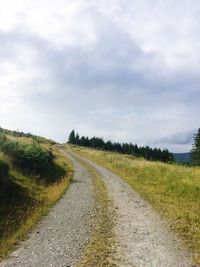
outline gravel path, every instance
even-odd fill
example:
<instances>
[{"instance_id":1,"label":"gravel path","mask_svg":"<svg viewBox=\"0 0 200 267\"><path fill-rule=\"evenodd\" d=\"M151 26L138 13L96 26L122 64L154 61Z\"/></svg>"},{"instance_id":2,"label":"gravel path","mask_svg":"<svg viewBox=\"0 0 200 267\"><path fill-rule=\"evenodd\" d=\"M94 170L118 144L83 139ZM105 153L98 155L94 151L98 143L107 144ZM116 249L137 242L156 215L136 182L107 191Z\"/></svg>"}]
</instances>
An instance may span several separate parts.
<instances>
[{"instance_id":1,"label":"gravel path","mask_svg":"<svg viewBox=\"0 0 200 267\"><path fill-rule=\"evenodd\" d=\"M115 227L115 231L117 240L117 253L116 258L117 266L124 267L185 267L196 266L191 263L189 255L181 248L177 238L171 233L166 225L148 203L141 198L141 197L116 175L104 168L88 160L86 161L97 169L101 174L107 186L115 205L118 216Z\"/></svg>"},{"instance_id":2,"label":"gravel path","mask_svg":"<svg viewBox=\"0 0 200 267\"><path fill-rule=\"evenodd\" d=\"M7 266L44 267L74 266L78 259L83 256L83 248L89 239L90 225L94 202L92 196L92 187L90 178L88 173L79 163L77 159L73 157L73 153L66 153L69 158L73 161L75 172L74 181L62 199L56 204L47 217L44 218L32 232L29 239L22 243L20 248L15 252L11 254L12 258L8 261L1 263L0 267ZM89 160L84 161L92 166L101 174L116 208L117 215L115 224L116 242L116 265L122 267L187 267L196 266L191 264L189 255L181 249L177 240L151 206L145 201L122 180L111 172Z\"/></svg>"},{"instance_id":3,"label":"gravel path","mask_svg":"<svg viewBox=\"0 0 200 267\"><path fill-rule=\"evenodd\" d=\"M75 171L75 175L72 183L67 191L60 201L54 206L50 212L36 227L30 234L30 238L27 240L21 243L20 248L11 254L10 260L0 263L0 267L6 266L6 267L10 266L41 267L61 267L74 266L76 261L81 258L83 249L89 237L90 229L90 223L92 212L93 202L91 181L89 175L86 171L71 155L67 154L73 162Z\"/></svg>"}]
</instances>

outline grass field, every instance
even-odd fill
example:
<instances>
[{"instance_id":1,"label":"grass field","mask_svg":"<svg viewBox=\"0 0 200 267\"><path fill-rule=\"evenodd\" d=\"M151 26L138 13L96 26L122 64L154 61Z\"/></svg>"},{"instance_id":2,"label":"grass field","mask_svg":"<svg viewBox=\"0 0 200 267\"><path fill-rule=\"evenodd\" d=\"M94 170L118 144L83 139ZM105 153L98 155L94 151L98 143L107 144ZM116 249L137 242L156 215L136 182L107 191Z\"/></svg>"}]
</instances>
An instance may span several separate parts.
<instances>
[{"instance_id":1,"label":"grass field","mask_svg":"<svg viewBox=\"0 0 200 267\"><path fill-rule=\"evenodd\" d=\"M42 170L40 175L25 171L17 166L14 165L9 156L4 153L0 153L0 259L5 258L10 250L12 250L14 246L18 241L26 238L28 232L39 219L41 216L46 214L51 206L58 200L67 188L70 182L73 173L71 164L57 147L45 141L44 144L41 144L44 150L51 151L53 159L46 169ZM31 138L19 137L17 139L18 142L29 143L33 142ZM16 141L16 138L12 136L6 136L9 138Z\"/></svg>"},{"instance_id":2,"label":"grass field","mask_svg":"<svg viewBox=\"0 0 200 267\"><path fill-rule=\"evenodd\" d=\"M81 147L69 146L73 151L88 158L109 169L121 177L145 199L149 201L154 208L169 222L171 229L177 233L183 242L183 243L189 250L191 252L196 263L200 265L200 168L194 167L186 167L178 165L160 163L158 162L151 162L129 156L90 149Z\"/></svg>"}]
</instances>

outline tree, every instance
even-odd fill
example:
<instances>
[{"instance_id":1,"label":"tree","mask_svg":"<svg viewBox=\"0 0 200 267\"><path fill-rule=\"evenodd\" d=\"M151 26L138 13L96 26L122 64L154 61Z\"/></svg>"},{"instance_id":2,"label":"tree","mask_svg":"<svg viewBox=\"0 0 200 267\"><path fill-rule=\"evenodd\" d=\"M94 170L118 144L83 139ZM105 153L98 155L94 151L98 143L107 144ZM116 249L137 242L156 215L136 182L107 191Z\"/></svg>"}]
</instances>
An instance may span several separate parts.
<instances>
[{"instance_id":1,"label":"tree","mask_svg":"<svg viewBox=\"0 0 200 267\"><path fill-rule=\"evenodd\" d=\"M75 144L78 145L80 144L80 137L78 133L77 133L75 137Z\"/></svg>"},{"instance_id":2,"label":"tree","mask_svg":"<svg viewBox=\"0 0 200 267\"><path fill-rule=\"evenodd\" d=\"M82 146L87 146L87 142L86 144L87 141L85 137L83 136L82 136L79 142L79 145Z\"/></svg>"},{"instance_id":3,"label":"tree","mask_svg":"<svg viewBox=\"0 0 200 267\"><path fill-rule=\"evenodd\" d=\"M194 135L194 141L193 146L191 151L192 153L192 163L195 165L200 165L200 129L199 127L197 134Z\"/></svg>"},{"instance_id":4,"label":"tree","mask_svg":"<svg viewBox=\"0 0 200 267\"><path fill-rule=\"evenodd\" d=\"M75 132L76 131L72 130L69 136L68 143L73 144L75 144L76 143Z\"/></svg>"}]
</instances>

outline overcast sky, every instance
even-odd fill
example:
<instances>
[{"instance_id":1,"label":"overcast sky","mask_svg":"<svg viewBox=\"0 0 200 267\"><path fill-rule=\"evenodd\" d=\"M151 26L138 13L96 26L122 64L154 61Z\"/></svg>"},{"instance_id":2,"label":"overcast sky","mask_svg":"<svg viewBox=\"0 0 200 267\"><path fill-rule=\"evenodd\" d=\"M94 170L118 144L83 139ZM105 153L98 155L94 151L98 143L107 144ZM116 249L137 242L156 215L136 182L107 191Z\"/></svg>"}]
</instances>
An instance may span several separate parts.
<instances>
[{"instance_id":1,"label":"overcast sky","mask_svg":"<svg viewBox=\"0 0 200 267\"><path fill-rule=\"evenodd\" d=\"M41 135L63 142L67 139L69 133L73 128L82 135L101 136L106 140L134 142L143 145L156 146L169 149L174 152L190 151L193 135L200 126L200 0L167 0L56 0L0 0L0 126L11 129L17 129Z\"/></svg>"}]
</instances>

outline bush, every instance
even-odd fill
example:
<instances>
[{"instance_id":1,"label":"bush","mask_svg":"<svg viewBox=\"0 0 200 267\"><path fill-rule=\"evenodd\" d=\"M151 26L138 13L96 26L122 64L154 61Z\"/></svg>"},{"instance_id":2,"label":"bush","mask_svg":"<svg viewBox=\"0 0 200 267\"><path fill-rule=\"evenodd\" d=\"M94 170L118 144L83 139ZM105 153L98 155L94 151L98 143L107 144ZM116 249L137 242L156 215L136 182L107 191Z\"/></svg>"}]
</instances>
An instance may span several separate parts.
<instances>
[{"instance_id":1,"label":"bush","mask_svg":"<svg viewBox=\"0 0 200 267\"><path fill-rule=\"evenodd\" d=\"M41 146L35 142L31 143L33 144L28 145L23 143L19 144L18 145L17 149L15 149L14 162L17 165L22 168L29 170L35 171L37 172L42 170L46 168L48 164L51 160L52 158L49 152L44 150L43 150Z\"/></svg>"},{"instance_id":2,"label":"bush","mask_svg":"<svg viewBox=\"0 0 200 267\"><path fill-rule=\"evenodd\" d=\"M46 150L45 150L35 141L34 141L30 144L19 142L11 141L7 139L4 135L0 135L0 150L1 150L10 157L13 163L17 166L23 169L34 172L39 172L46 168L49 162L51 162L52 158L52 154Z\"/></svg>"}]
</instances>

